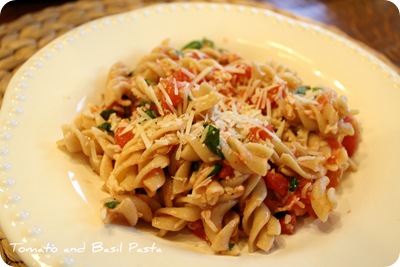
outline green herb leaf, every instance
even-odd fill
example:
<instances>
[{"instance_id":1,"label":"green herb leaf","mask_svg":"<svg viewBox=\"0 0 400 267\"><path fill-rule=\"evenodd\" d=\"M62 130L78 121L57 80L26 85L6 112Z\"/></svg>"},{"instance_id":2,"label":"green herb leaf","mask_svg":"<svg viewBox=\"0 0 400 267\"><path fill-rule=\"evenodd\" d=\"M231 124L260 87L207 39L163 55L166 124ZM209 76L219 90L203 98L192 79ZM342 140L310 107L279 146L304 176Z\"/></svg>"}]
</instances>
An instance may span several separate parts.
<instances>
[{"instance_id":1,"label":"green herb leaf","mask_svg":"<svg viewBox=\"0 0 400 267\"><path fill-rule=\"evenodd\" d=\"M201 49L202 45L202 42L198 40L195 40L185 45L181 50L190 49Z\"/></svg>"},{"instance_id":2,"label":"green herb leaf","mask_svg":"<svg viewBox=\"0 0 400 267\"><path fill-rule=\"evenodd\" d=\"M111 209L113 209L119 204L121 203L117 201L110 201L108 203L107 201L104 205L108 208Z\"/></svg>"},{"instance_id":3,"label":"green herb leaf","mask_svg":"<svg viewBox=\"0 0 400 267\"><path fill-rule=\"evenodd\" d=\"M312 90L314 92L319 90L323 90L323 88L321 87L313 87Z\"/></svg>"},{"instance_id":4,"label":"green herb leaf","mask_svg":"<svg viewBox=\"0 0 400 267\"><path fill-rule=\"evenodd\" d=\"M208 176L209 177L210 177L216 174L222 169L223 165L220 163L216 163L216 165L215 165L213 170L212 171Z\"/></svg>"},{"instance_id":5,"label":"green herb leaf","mask_svg":"<svg viewBox=\"0 0 400 267\"><path fill-rule=\"evenodd\" d=\"M111 124L107 122L105 122L99 125L98 126L99 129L106 130L108 132L112 132L111 128Z\"/></svg>"},{"instance_id":6,"label":"green herb leaf","mask_svg":"<svg viewBox=\"0 0 400 267\"><path fill-rule=\"evenodd\" d=\"M192 161L191 167L191 171L194 172L198 171L200 167L200 163L197 161L193 162Z\"/></svg>"},{"instance_id":7,"label":"green herb leaf","mask_svg":"<svg viewBox=\"0 0 400 267\"><path fill-rule=\"evenodd\" d=\"M101 115L102 118L107 121L111 115L111 114L116 113L117 113L117 111L112 109L108 109L110 110L103 110L100 115Z\"/></svg>"},{"instance_id":8,"label":"green herb leaf","mask_svg":"<svg viewBox=\"0 0 400 267\"><path fill-rule=\"evenodd\" d=\"M175 50L176 55L180 58L184 57L183 56L183 53L181 51L177 50Z\"/></svg>"},{"instance_id":9,"label":"green herb leaf","mask_svg":"<svg viewBox=\"0 0 400 267\"><path fill-rule=\"evenodd\" d=\"M292 176L290 181L289 184L289 189L291 192L295 191L295 190L297 187L299 183L298 179L297 179L293 176Z\"/></svg>"},{"instance_id":10,"label":"green herb leaf","mask_svg":"<svg viewBox=\"0 0 400 267\"><path fill-rule=\"evenodd\" d=\"M146 106L148 103L149 105L153 102L147 101L143 101L139 103L138 107Z\"/></svg>"},{"instance_id":11,"label":"green herb leaf","mask_svg":"<svg viewBox=\"0 0 400 267\"><path fill-rule=\"evenodd\" d=\"M222 160L225 159L225 158L222 152L219 147L220 141L220 130L216 128L210 124L204 124L204 128L207 130L206 137L204 141L204 144L214 153L219 156Z\"/></svg>"},{"instance_id":12,"label":"green herb leaf","mask_svg":"<svg viewBox=\"0 0 400 267\"><path fill-rule=\"evenodd\" d=\"M203 47L206 46L212 48L216 47L215 46L213 41L209 39L205 38L203 38L202 43L203 43Z\"/></svg>"},{"instance_id":13,"label":"green herb leaf","mask_svg":"<svg viewBox=\"0 0 400 267\"><path fill-rule=\"evenodd\" d=\"M181 50L190 49L200 49L206 46L207 47L208 47L214 48L214 42L206 38L201 39L203 40L195 40L185 45Z\"/></svg>"},{"instance_id":14,"label":"green herb leaf","mask_svg":"<svg viewBox=\"0 0 400 267\"><path fill-rule=\"evenodd\" d=\"M148 86L149 85L155 85L158 84L154 81L148 79L144 79Z\"/></svg>"},{"instance_id":15,"label":"green herb leaf","mask_svg":"<svg viewBox=\"0 0 400 267\"><path fill-rule=\"evenodd\" d=\"M307 91L311 89L310 86L300 86L295 90L295 94L305 95Z\"/></svg>"},{"instance_id":16,"label":"green herb leaf","mask_svg":"<svg viewBox=\"0 0 400 267\"><path fill-rule=\"evenodd\" d=\"M145 110L144 112L151 118L153 119L158 117L156 113L154 112L156 111L150 110Z\"/></svg>"}]
</instances>

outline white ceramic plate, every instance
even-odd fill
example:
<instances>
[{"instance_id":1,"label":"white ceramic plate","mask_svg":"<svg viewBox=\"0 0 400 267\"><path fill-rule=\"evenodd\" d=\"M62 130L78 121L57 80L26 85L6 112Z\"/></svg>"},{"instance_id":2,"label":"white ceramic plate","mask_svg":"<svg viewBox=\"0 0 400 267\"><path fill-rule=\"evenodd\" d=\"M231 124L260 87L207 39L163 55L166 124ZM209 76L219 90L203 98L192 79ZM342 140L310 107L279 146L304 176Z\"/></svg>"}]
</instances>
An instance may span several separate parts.
<instances>
[{"instance_id":1,"label":"white ceramic plate","mask_svg":"<svg viewBox=\"0 0 400 267\"><path fill-rule=\"evenodd\" d=\"M29 266L171 266L372 266L389 266L398 258L400 249L400 173L398 169L400 145L400 77L384 63L351 41L319 27L292 19L266 10L223 4L171 4L151 7L94 21L73 30L52 42L24 64L10 82L1 112L0 125L0 223L12 246ZM325 224L315 222L303 226L295 235L278 238L275 249L268 253L247 254L245 250L241 257L214 256L202 242L188 235L177 235L168 240L162 239L147 231L119 226L104 226L99 217L100 200L103 196L99 182L82 157L73 157L57 148L56 141L62 137L60 126L71 121L87 102L99 100L95 96L103 87L108 68L115 62L121 60L134 67L136 61L167 37L178 47L189 41L204 37L212 39L219 45L242 53L244 57L261 61L269 59L277 60L297 69L305 84L330 86L348 97L350 107L360 109L359 117L363 126L363 140L355 159L359 164L359 172L348 175L339 190L339 207Z\"/></svg>"}]
</instances>

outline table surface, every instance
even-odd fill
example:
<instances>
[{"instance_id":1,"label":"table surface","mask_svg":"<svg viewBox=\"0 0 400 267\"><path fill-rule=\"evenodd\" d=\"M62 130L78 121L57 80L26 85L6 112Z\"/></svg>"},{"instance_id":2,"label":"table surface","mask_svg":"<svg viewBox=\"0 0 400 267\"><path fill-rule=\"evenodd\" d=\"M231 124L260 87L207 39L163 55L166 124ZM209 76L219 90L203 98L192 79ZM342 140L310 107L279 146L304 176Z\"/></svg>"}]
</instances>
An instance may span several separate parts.
<instances>
[{"instance_id":1,"label":"table surface","mask_svg":"<svg viewBox=\"0 0 400 267\"><path fill-rule=\"evenodd\" d=\"M260 0L259 3L266 3L296 15L305 17L330 26L334 26L351 37L367 45L382 54L394 64L400 67L400 15L399 10L393 3L386 0ZM0 25L6 23L10 22L27 13L36 12L52 5L61 5L68 2L74 2L70 0L54 0L50 1L38 0L17 0L6 4L0 14Z\"/></svg>"}]
</instances>

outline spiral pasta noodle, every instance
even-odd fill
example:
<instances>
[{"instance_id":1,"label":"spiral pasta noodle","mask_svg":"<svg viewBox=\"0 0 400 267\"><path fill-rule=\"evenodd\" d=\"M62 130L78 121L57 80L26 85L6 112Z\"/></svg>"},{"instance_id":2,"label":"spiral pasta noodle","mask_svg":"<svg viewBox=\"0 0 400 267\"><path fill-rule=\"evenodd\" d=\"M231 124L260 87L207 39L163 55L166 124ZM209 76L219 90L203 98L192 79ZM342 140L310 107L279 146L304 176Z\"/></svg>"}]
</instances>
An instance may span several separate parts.
<instances>
[{"instance_id":1,"label":"spiral pasta noodle","mask_svg":"<svg viewBox=\"0 0 400 267\"><path fill-rule=\"evenodd\" d=\"M140 219L150 224L162 236L187 228L207 242L216 254L239 255L243 248L239 242L245 238L248 252L270 251L278 235L295 233L297 218L308 215L325 222L336 206L335 190L345 172L357 170L352 158L360 141L361 127L356 118L357 112L348 107L347 99L329 88L304 86L295 71L277 62L248 62L236 53L215 47L213 42L205 38L190 43L181 49L174 48L167 39L140 60L135 69L131 70L122 62L115 63L109 71L101 104L92 104L75 118L72 124L62 126L63 138L57 143L72 153L84 153L93 169L104 181L103 189L111 195L104 201L100 214L105 224L123 220L135 227Z\"/></svg>"}]
</instances>

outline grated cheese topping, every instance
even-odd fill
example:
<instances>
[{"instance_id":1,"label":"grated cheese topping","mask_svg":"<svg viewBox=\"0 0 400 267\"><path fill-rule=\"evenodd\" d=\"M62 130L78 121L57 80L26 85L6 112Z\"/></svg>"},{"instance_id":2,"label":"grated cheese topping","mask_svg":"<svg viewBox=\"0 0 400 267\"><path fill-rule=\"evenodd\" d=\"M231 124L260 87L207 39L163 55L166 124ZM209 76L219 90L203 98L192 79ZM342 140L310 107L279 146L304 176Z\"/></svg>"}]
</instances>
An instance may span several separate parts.
<instances>
[{"instance_id":1,"label":"grated cheese topping","mask_svg":"<svg viewBox=\"0 0 400 267\"><path fill-rule=\"evenodd\" d=\"M171 228L177 229L187 222L183 218L163 229L160 225L163 220L174 219L175 214L163 213L170 208L194 209L192 222L199 222L216 233L221 230L221 222L216 224L214 210L225 209L224 205L229 204L228 216L234 215L238 224L232 234L252 232L251 226L246 226L253 215L246 206L259 207L257 215L268 210L270 220L279 212L281 217L273 218L268 238L280 234L280 230L272 231L273 224L284 222L286 231L293 231L297 217L309 213L325 220L336 204L334 185L347 169L356 169L343 143L345 136L359 137L360 127L354 116L358 111L348 109L346 98L337 97L335 92L327 88L302 86L302 82L295 72L280 64L272 62L249 62L236 53L225 50L219 50L204 44L210 42L204 39L190 43L193 48L178 50L165 41L143 58L132 72L120 62L112 68L107 83L107 90L102 105L91 105L75 119L73 126L63 125L64 139L59 144L74 152L83 152L88 158L91 165L106 181L104 188L114 197L130 199L133 205L139 204L138 210L129 210L129 215L138 215L158 218L161 232L165 234ZM275 178L284 185L277 189L270 180ZM112 211L110 207L104 219L111 220ZM225 242L232 242L239 237L227 238ZM236 253L235 249L226 253ZM124 81L123 86L118 81Z\"/></svg>"}]
</instances>

